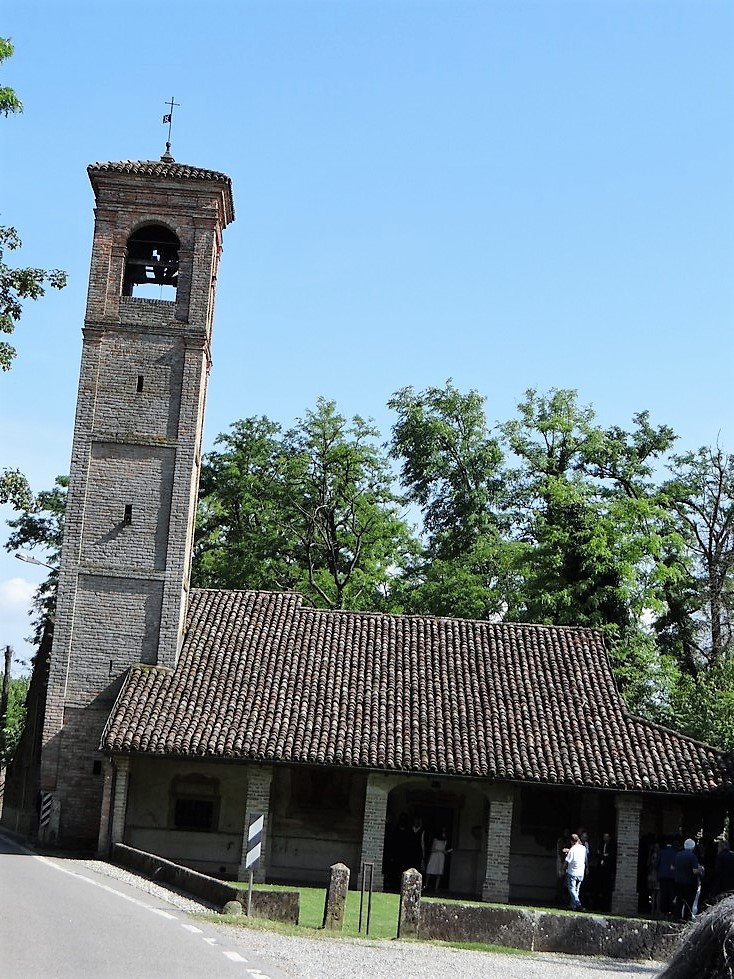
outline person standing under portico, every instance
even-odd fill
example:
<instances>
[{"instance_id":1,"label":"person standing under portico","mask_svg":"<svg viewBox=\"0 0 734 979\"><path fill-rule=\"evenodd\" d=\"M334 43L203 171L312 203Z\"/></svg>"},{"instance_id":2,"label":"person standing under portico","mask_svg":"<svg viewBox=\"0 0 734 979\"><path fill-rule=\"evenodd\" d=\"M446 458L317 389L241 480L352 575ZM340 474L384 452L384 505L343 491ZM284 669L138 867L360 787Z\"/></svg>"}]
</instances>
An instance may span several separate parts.
<instances>
[{"instance_id":1,"label":"person standing under portico","mask_svg":"<svg viewBox=\"0 0 734 979\"><path fill-rule=\"evenodd\" d=\"M571 903L571 910L582 910L579 893L585 874L587 859L587 849L576 833L571 835L571 846L566 854L565 863L566 881Z\"/></svg>"}]
</instances>

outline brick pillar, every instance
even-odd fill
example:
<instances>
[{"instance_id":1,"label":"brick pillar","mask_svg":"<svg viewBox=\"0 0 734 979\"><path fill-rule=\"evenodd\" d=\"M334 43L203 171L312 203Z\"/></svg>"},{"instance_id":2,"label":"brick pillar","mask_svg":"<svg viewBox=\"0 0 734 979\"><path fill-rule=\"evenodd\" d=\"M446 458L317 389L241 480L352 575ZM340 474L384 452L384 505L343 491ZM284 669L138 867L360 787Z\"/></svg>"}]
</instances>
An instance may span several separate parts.
<instances>
[{"instance_id":1,"label":"brick pillar","mask_svg":"<svg viewBox=\"0 0 734 979\"><path fill-rule=\"evenodd\" d=\"M130 761L129 757L122 757L117 759L115 763L114 790L112 805L112 816L109 843L124 843L124 837L129 779Z\"/></svg>"},{"instance_id":2,"label":"brick pillar","mask_svg":"<svg viewBox=\"0 0 734 979\"><path fill-rule=\"evenodd\" d=\"M243 881L249 879L249 870L245 868L245 863L248 846L248 818L251 813L262 813L264 821L261 839L261 855L257 867L254 872L254 882L264 882L268 871L268 860L270 829L270 799L273 770L271 766L250 766L247 771L247 790L245 806L242 849L240 865L238 872L238 880Z\"/></svg>"},{"instance_id":3,"label":"brick pillar","mask_svg":"<svg viewBox=\"0 0 734 979\"><path fill-rule=\"evenodd\" d=\"M616 798L617 822L616 843L617 847L615 888L612 897L612 912L616 914L636 914L638 909L637 886L637 869L640 834L640 817L642 806L642 799L640 795L630 794L619 794Z\"/></svg>"},{"instance_id":4,"label":"brick pillar","mask_svg":"<svg viewBox=\"0 0 734 979\"><path fill-rule=\"evenodd\" d=\"M97 853L100 857L105 858L109 855L111 826L114 774L112 763L108 758L103 761L103 790Z\"/></svg>"},{"instance_id":5,"label":"brick pillar","mask_svg":"<svg viewBox=\"0 0 734 979\"><path fill-rule=\"evenodd\" d=\"M505 903L509 902L509 875L511 832L513 812L514 792L510 786L494 785L486 792L489 799L489 817L488 821L485 878L482 889L482 901Z\"/></svg>"},{"instance_id":6,"label":"brick pillar","mask_svg":"<svg viewBox=\"0 0 734 979\"><path fill-rule=\"evenodd\" d=\"M383 871L384 845L387 817L387 804L389 792L394 786L394 781L382 775L372 773L368 775L365 799L361 860L374 863L374 891L384 890L384 875ZM361 877L357 880L361 887Z\"/></svg>"}]
</instances>

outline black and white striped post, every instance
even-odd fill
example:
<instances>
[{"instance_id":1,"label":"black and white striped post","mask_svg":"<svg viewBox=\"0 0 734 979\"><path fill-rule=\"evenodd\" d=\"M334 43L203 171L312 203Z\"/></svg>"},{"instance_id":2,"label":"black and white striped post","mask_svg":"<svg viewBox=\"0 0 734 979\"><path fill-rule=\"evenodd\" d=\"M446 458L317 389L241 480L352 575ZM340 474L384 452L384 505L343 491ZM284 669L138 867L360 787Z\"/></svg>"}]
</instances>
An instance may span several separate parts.
<instances>
[{"instance_id":1,"label":"black and white striped post","mask_svg":"<svg viewBox=\"0 0 734 979\"><path fill-rule=\"evenodd\" d=\"M41 792L39 823L41 830L46 830L49 825L51 817L53 805L53 792Z\"/></svg>"},{"instance_id":2,"label":"black and white striped post","mask_svg":"<svg viewBox=\"0 0 734 979\"><path fill-rule=\"evenodd\" d=\"M245 869L249 871L249 881L247 905L247 915L250 917L253 886L253 875L261 855L263 830L264 826L264 814L253 812L248 815L247 823L248 827L247 846L245 860Z\"/></svg>"}]
</instances>

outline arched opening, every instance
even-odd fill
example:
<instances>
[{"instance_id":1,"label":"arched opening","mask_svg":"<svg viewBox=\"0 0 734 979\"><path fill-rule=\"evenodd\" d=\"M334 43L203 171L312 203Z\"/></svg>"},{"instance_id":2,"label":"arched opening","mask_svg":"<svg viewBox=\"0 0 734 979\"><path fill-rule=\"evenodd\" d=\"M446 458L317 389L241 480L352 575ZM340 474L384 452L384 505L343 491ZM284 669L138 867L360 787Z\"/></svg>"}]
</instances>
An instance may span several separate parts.
<instances>
[{"instance_id":1,"label":"arched opening","mask_svg":"<svg viewBox=\"0 0 734 979\"><path fill-rule=\"evenodd\" d=\"M479 897L481 893L486 861L486 838L488 814L488 803L485 795L466 784L451 784L443 780L411 779L393 788L388 797L384 860L386 890L399 890L401 873L410 866L415 866L424 874L424 888L458 896ZM436 842L441 840L445 830L445 855L434 865L431 861L431 852L440 848Z\"/></svg>"},{"instance_id":2,"label":"arched opening","mask_svg":"<svg viewBox=\"0 0 734 979\"><path fill-rule=\"evenodd\" d=\"M166 227L154 224L141 227L129 237L127 244L127 252L122 292L123 296L159 299L175 302L178 279L180 243L178 237Z\"/></svg>"}]
</instances>

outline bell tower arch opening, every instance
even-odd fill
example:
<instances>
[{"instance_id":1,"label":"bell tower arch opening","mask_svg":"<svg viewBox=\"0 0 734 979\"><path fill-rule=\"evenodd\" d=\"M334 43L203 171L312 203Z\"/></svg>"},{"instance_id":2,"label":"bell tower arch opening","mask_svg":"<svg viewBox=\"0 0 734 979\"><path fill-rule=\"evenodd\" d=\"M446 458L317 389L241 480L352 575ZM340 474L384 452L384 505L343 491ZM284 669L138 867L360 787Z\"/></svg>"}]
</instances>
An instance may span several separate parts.
<instances>
[{"instance_id":1,"label":"bell tower arch opening","mask_svg":"<svg viewBox=\"0 0 734 979\"><path fill-rule=\"evenodd\" d=\"M160 224L147 224L134 231L127 240L127 246L122 291L123 296L142 298L150 298L175 301L178 283L180 242L178 236L168 228Z\"/></svg>"}]
</instances>

